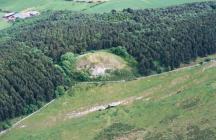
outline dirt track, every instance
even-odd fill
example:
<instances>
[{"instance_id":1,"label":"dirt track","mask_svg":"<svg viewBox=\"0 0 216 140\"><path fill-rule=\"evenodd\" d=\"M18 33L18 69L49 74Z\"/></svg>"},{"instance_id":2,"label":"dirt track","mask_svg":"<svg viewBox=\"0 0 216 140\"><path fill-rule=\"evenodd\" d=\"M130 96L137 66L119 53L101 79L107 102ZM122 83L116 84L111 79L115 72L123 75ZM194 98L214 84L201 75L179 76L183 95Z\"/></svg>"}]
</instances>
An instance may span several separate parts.
<instances>
[{"instance_id":1,"label":"dirt track","mask_svg":"<svg viewBox=\"0 0 216 140\"><path fill-rule=\"evenodd\" d=\"M104 104L98 105L93 106L89 108L82 109L75 111L72 112L67 114L67 118L71 119L72 118L82 117L83 116L93 112L105 110L107 109L121 105L125 105L137 100L140 100L144 98L144 96L141 96L137 97L132 97L122 100L117 101Z\"/></svg>"}]
</instances>

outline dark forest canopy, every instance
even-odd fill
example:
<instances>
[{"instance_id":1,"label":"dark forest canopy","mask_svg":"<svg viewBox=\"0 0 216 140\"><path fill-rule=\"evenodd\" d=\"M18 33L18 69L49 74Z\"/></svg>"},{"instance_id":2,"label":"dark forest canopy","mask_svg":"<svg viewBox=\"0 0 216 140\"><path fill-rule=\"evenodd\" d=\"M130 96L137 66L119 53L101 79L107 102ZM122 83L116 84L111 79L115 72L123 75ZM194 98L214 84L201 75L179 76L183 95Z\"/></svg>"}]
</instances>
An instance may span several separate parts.
<instances>
[{"instance_id":1,"label":"dark forest canopy","mask_svg":"<svg viewBox=\"0 0 216 140\"><path fill-rule=\"evenodd\" d=\"M46 102L52 100L55 96L54 91L56 86L63 84L64 80L63 81L62 75L53 65L52 60L44 55L39 51L28 47L20 43L14 42L11 44L1 44L0 51L0 122L18 116L31 113L36 110ZM6 127L4 123L0 124L0 130Z\"/></svg>"},{"instance_id":2,"label":"dark forest canopy","mask_svg":"<svg viewBox=\"0 0 216 140\"><path fill-rule=\"evenodd\" d=\"M22 22L16 27L9 30L8 32L13 39L17 41L23 42L29 46L38 48L46 55L52 58L57 62L62 54L69 51L77 53L82 53L86 51L122 46L126 48L130 54L136 58L139 64L140 73L147 75L154 71L160 71L160 67L171 69L178 67L182 63L186 63L198 56L203 56L215 52L215 40L214 36L215 32L215 20L216 2L208 2L204 3L190 4L163 9L156 9L138 10L126 9L121 12L116 12L114 9L111 13L101 14L86 14L74 13L69 11L49 12L45 14L42 17L27 21L28 24ZM156 62L160 64L160 66L155 65Z\"/></svg>"},{"instance_id":3,"label":"dark forest canopy","mask_svg":"<svg viewBox=\"0 0 216 140\"><path fill-rule=\"evenodd\" d=\"M54 66L54 63L58 63L62 55L69 51L80 54L92 50L106 49L121 46L126 48L128 52L138 61L140 74L147 75L157 72L161 72L177 68L182 63L187 63L199 56L205 56L216 52L216 2L205 2L201 3L196 3L162 9L155 9L138 10L126 9L120 12L113 10L109 13L99 14L91 14L75 13L70 11L46 12L42 16L27 20L16 22L13 28L8 29L1 33L0 44L0 122L17 116L31 112L36 108L40 107L41 103L49 101L55 97L54 91L56 87L65 83L63 74Z\"/></svg>"}]
</instances>

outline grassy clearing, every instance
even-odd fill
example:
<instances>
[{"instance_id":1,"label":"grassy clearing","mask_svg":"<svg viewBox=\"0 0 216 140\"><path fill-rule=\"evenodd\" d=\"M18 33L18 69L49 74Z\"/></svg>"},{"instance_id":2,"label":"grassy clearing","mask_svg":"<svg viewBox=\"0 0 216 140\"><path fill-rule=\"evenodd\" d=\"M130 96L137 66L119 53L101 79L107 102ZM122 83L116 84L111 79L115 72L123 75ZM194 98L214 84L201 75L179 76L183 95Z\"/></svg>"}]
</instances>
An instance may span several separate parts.
<instances>
[{"instance_id":1,"label":"grassy clearing","mask_svg":"<svg viewBox=\"0 0 216 140\"><path fill-rule=\"evenodd\" d=\"M82 55L84 56L79 56L79 58L76 65L77 65L77 68L79 68L83 66L84 65L89 65L87 66L96 65L109 65L120 69L126 67L127 64L126 63L122 58L118 56L111 53L110 53L103 51L99 51L97 52L89 53Z\"/></svg>"},{"instance_id":2,"label":"grassy clearing","mask_svg":"<svg viewBox=\"0 0 216 140\"><path fill-rule=\"evenodd\" d=\"M112 53L107 50L102 50L98 51L93 51L79 56L74 54L70 52L65 54L61 56L61 62L57 65L56 65L64 74L67 79L72 83L75 81L83 82L90 81L110 81L134 79L137 74L137 72L136 61L131 57L124 57L116 55Z\"/></svg>"},{"instance_id":3,"label":"grassy clearing","mask_svg":"<svg viewBox=\"0 0 216 140\"><path fill-rule=\"evenodd\" d=\"M77 57L77 60L75 64L75 70L76 68L78 72L85 73L88 75L89 75L87 79L95 81L96 79L96 81L119 80L125 80L134 78L136 74L136 66L131 66L132 61L131 63L130 61L133 58L129 58L127 61L126 59L122 57L109 52L109 50L104 50L100 51L96 51L85 54Z\"/></svg>"},{"instance_id":4,"label":"grassy clearing","mask_svg":"<svg viewBox=\"0 0 216 140\"><path fill-rule=\"evenodd\" d=\"M215 71L216 71L215 63L210 62L210 63L188 69L162 74L158 76L150 77L140 80L131 81L123 83L88 85L77 85L76 87L69 89L65 95L54 102L40 112L26 120L6 134L1 136L1 140L25 140L29 139L36 140L54 140L63 139L87 140L97 138L108 138L106 130L110 130L109 127L115 127L114 123L121 124L118 128L113 128L120 131L117 135L112 133L109 137L123 137L120 133L127 133L128 137L131 137L139 131L139 137L156 137L156 134L162 134L171 139L175 139L176 134L186 138L189 128L194 134L198 133L209 132L207 133L215 132L216 123L215 119L216 115L214 111L216 105L215 101L216 97L215 87L216 79ZM80 118L68 119L67 114L76 110L100 104L141 95L146 97L144 99L136 102L103 111L96 112ZM122 126L131 126L128 128L123 129Z\"/></svg>"}]
</instances>

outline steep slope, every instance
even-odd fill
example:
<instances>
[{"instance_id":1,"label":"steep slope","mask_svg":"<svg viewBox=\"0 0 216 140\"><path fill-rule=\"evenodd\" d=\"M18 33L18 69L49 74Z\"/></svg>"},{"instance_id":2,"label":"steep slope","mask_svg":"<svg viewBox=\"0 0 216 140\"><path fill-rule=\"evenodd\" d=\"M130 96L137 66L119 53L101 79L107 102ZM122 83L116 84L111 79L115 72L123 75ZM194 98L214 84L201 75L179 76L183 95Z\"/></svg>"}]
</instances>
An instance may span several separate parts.
<instances>
[{"instance_id":1,"label":"steep slope","mask_svg":"<svg viewBox=\"0 0 216 140\"><path fill-rule=\"evenodd\" d=\"M85 85L81 84L72 88L62 97L58 99L38 113L32 116L19 124L9 132L1 136L1 140L18 140L31 138L33 140L59 139L63 140L72 139L78 140L103 139L127 139L144 138L148 140L157 139L188 139L192 140L203 139L213 140L216 136L216 132L215 113L214 109L216 106L215 102L216 96L216 77L215 73L216 69L216 62L210 62L199 66L195 66L166 73L156 76L152 76L142 79L128 82L118 83L96 84ZM123 103L115 107L109 107L104 110L103 109L92 111L95 107L109 103L113 105L118 101ZM89 109L89 113L81 113ZM72 116L76 113L83 114Z\"/></svg>"}]
</instances>

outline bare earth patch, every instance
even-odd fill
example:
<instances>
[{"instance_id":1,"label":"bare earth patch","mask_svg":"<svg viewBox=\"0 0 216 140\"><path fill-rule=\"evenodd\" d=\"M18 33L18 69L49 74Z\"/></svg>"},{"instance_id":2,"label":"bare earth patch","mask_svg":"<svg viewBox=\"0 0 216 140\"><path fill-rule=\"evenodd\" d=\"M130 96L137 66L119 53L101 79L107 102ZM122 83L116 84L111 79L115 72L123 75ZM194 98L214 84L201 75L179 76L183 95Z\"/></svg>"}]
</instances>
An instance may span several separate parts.
<instances>
[{"instance_id":1,"label":"bare earth patch","mask_svg":"<svg viewBox=\"0 0 216 140\"><path fill-rule=\"evenodd\" d=\"M100 51L102 52L89 53L82 56L81 55L76 64L77 71L78 70L86 70L90 72L92 76L98 76L106 74L107 71L110 70L119 70L124 68L127 66L125 61L120 57L116 55L106 52L104 52Z\"/></svg>"},{"instance_id":2,"label":"bare earth patch","mask_svg":"<svg viewBox=\"0 0 216 140\"><path fill-rule=\"evenodd\" d=\"M65 116L67 116L65 119L69 118L68 119L74 118L81 117L93 112L105 110L107 109L121 105L126 105L135 101L140 100L144 98L145 97L141 96L139 97L132 97L122 100L117 101L115 102L111 102L106 104L96 105L89 108L81 108L80 110L74 111L70 113L69 113ZM148 97L146 101L150 100L149 99Z\"/></svg>"}]
</instances>

